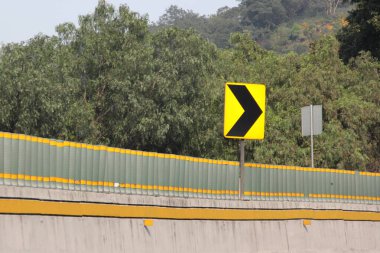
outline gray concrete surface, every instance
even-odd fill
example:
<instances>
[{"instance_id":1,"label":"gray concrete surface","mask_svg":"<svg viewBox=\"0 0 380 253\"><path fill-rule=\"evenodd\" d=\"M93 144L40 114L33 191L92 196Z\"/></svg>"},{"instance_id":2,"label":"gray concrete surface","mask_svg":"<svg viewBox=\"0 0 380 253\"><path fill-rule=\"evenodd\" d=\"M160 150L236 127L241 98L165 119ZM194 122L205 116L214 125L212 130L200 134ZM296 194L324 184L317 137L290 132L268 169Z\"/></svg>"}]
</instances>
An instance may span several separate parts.
<instances>
[{"instance_id":1,"label":"gray concrete surface","mask_svg":"<svg viewBox=\"0 0 380 253\"><path fill-rule=\"evenodd\" d=\"M163 252L167 253L188 252L215 252L219 253L230 252L266 252L289 252L293 253L324 252L380 252L380 222L336 221L311 221L311 225L304 226L302 220L273 221L241 221L155 220L153 226L144 228L143 219L97 218L87 217L70 217L27 215L4 215L0 216L0 252L8 253L31 252L29 253L60 252L96 253L105 252ZM56 190L21 187L0 186L0 197L15 198L28 198L48 200L69 200L87 202L102 202L109 203L153 205L179 207L194 207L288 209L306 208L319 209L340 209L347 210L380 211L380 205L345 204L302 202L242 201L231 201L138 196Z\"/></svg>"}]
</instances>

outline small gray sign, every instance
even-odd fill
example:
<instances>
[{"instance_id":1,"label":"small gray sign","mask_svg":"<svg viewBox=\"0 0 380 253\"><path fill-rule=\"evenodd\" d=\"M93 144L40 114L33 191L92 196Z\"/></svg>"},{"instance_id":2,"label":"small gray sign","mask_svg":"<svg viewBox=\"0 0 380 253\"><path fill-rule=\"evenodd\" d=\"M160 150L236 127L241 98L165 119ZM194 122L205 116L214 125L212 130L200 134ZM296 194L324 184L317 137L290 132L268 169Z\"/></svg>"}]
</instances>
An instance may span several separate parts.
<instances>
[{"instance_id":1,"label":"small gray sign","mask_svg":"<svg viewBox=\"0 0 380 253\"><path fill-rule=\"evenodd\" d=\"M302 107L301 113L302 119L302 136L318 135L322 133L322 105L312 105L308 106Z\"/></svg>"}]
</instances>

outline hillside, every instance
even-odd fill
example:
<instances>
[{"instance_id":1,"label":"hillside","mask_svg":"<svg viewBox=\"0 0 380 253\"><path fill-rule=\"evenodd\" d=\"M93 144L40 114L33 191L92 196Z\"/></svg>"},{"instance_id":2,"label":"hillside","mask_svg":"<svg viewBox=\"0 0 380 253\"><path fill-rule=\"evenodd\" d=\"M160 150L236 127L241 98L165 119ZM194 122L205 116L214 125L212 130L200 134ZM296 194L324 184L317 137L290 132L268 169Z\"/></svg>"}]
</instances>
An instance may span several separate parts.
<instances>
[{"instance_id":1,"label":"hillside","mask_svg":"<svg viewBox=\"0 0 380 253\"><path fill-rule=\"evenodd\" d=\"M260 45L266 49L282 53L291 52L304 53L309 49L309 44L324 35L331 35L345 25L345 21L350 5L339 0L325 0L321 1L307 0L279 0L275 1L255 0L242 0L238 7L229 8L225 7L220 8L215 15L203 16L188 10L181 9L177 6L172 6L166 10L166 14L162 15L157 23L152 25L151 29L155 30L166 27L176 27L184 29L193 29L200 33L203 37L214 43L221 48L225 48L229 47L230 33L247 31L251 32L253 37Z\"/></svg>"}]
</instances>

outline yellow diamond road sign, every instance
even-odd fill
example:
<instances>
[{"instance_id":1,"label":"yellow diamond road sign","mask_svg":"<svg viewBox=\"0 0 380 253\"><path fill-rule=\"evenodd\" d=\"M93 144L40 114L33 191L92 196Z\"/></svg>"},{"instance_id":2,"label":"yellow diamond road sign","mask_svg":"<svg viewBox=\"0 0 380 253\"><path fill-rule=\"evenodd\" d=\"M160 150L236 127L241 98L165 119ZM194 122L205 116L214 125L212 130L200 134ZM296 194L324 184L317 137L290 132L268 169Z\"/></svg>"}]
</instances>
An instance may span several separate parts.
<instances>
[{"instance_id":1,"label":"yellow diamond road sign","mask_svg":"<svg viewBox=\"0 0 380 253\"><path fill-rule=\"evenodd\" d=\"M224 123L224 137L236 139L264 139L265 114L265 99L266 89L265 85L261 84L233 83L226 83L225 88L225 100Z\"/></svg>"}]
</instances>

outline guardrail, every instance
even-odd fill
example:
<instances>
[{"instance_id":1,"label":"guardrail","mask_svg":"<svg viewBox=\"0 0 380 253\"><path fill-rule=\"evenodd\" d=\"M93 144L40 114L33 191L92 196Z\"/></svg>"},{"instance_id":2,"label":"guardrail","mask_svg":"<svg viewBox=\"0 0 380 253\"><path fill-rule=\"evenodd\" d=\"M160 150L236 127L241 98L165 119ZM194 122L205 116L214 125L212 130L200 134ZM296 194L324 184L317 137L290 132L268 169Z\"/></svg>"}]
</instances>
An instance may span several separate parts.
<instances>
[{"instance_id":1,"label":"guardrail","mask_svg":"<svg viewBox=\"0 0 380 253\"><path fill-rule=\"evenodd\" d=\"M239 162L217 160L131 150L55 140L19 134L0 132L0 184L88 191L165 196L190 197L221 199L239 199L238 184ZM308 168L293 166L282 166L246 163L244 179L244 200L286 200L344 202L367 203L380 203L380 173L374 173L318 168Z\"/></svg>"}]
</instances>

